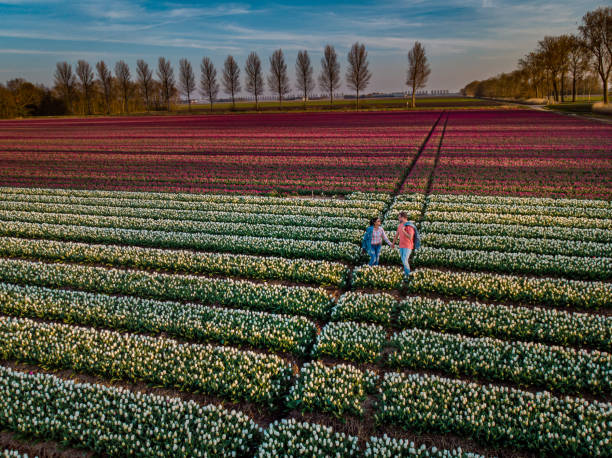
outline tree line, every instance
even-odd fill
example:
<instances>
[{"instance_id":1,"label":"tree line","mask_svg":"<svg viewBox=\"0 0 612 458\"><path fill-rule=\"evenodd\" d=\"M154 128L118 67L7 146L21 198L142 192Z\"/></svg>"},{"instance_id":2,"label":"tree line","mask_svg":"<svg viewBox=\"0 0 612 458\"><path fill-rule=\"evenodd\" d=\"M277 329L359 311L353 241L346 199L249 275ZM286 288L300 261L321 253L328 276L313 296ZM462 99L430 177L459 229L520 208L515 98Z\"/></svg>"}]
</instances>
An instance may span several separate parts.
<instances>
[{"instance_id":1,"label":"tree line","mask_svg":"<svg viewBox=\"0 0 612 458\"><path fill-rule=\"evenodd\" d=\"M520 59L516 70L482 81L473 81L461 90L465 95L489 97L544 98L558 102L564 102L567 94L571 91L571 100L575 102L578 90L582 87L591 91L598 79L605 103L609 103L608 85L612 64L612 7L601 7L584 15L576 33L557 36L546 36L538 42L537 48Z\"/></svg>"},{"instance_id":2,"label":"tree line","mask_svg":"<svg viewBox=\"0 0 612 458\"><path fill-rule=\"evenodd\" d=\"M74 69L69 62L57 62L54 74L54 85L52 89L30 83L22 79L14 79L0 86L0 117L39 115L74 114L88 115L95 114L127 113L138 111L170 110L180 93L187 99L189 112L194 95L199 92L209 104L211 112L221 90L230 98L234 110L237 94L241 92L241 68L233 56L228 55L219 74L210 57L202 57L198 79L190 61L184 58L179 60L177 76L170 61L164 57L159 57L156 68L150 67L148 63L141 59L137 61L134 75L126 62L120 59L112 69L102 59L93 66L85 60L79 60ZM277 98L280 108L291 90L288 66L282 49L277 49L268 59L269 69L266 76L261 59L256 52L251 52L246 59L244 66L244 90L254 98L254 108L259 110L259 100L266 88ZM299 91L305 107L317 84L326 93L332 106L334 93L341 85L341 71L339 59L334 46L326 45L321 60L321 70L315 80L313 65L307 50L298 51L295 66L295 88ZM368 54L364 44L355 42L347 54L346 85L356 93L356 108L359 109L359 99L369 84L372 76L369 66ZM423 44L416 42L408 54L408 66L406 82L413 94L411 105L415 106L414 94L425 86L431 71Z\"/></svg>"}]
</instances>

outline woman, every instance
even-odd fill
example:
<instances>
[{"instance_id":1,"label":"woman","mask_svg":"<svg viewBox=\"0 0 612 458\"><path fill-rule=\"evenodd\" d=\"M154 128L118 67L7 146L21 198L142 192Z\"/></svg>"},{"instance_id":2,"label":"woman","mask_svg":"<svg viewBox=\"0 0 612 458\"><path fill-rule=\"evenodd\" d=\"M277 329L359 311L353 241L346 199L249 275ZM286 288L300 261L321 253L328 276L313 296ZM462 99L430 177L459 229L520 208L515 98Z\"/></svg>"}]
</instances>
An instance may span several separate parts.
<instances>
[{"instance_id":1,"label":"woman","mask_svg":"<svg viewBox=\"0 0 612 458\"><path fill-rule=\"evenodd\" d=\"M362 240L362 249L368 253L370 257L369 265L374 266L379 264L379 258L383 239L390 247L392 244L389 240L382 227L380 218L376 217L370 220L370 225L366 230Z\"/></svg>"}]
</instances>

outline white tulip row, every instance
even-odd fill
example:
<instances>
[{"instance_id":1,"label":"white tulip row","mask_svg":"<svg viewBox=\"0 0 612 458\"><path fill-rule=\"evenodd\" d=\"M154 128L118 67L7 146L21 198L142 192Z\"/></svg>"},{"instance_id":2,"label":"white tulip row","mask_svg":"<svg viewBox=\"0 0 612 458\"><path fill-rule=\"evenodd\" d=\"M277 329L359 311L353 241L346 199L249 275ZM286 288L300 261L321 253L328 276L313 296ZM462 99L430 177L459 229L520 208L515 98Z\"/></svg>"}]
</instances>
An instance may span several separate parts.
<instances>
[{"instance_id":1,"label":"white tulip row","mask_svg":"<svg viewBox=\"0 0 612 458\"><path fill-rule=\"evenodd\" d=\"M266 257L249 255L200 252L189 250L175 250L116 245L91 244L75 242L61 242L49 240L35 240L7 237L0 237L0 256L68 262L113 265L119 267L132 267L146 269L158 269L170 271L218 275L269 280L285 280L334 286L344 286L348 276L348 269L344 264L327 261L302 259L290 259L279 257Z\"/></svg>"},{"instance_id":2,"label":"white tulip row","mask_svg":"<svg viewBox=\"0 0 612 458\"><path fill-rule=\"evenodd\" d=\"M376 416L378 421L413 430L430 432L437 431L466 435L488 444L531 450L539 454L573 456L607 456L612 446L612 404L587 401L583 399L570 397L558 398L545 391L534 393L492 385L483 385L429 375L386 373L382 384L379 407Z\"/></svg>"},{"instance_id":3,"label":"white tulip row","mask_svg":"<svg viewBox=\"0 0 612 458\"><path fill-rule=\"evenodd\" d=\"M20 451L14 450L4 449L1 454L0 452L0 457L5 458L29 458L29 455L26 453L21 453ZM38 458L37 456L34 458Z\"/></svg>"},{"instance_id":4,"label":"white tulip row","mask_svg":"<svg viewBox=\"0 0 612 458\"><path fill-rule=\"evenodd\" d=\"M358 438L335 432L332 428L306 422L299 422L294 419L284 419L275 421L265 430L262 442L257 451L256 458L276 458L281 455L287 457L307 456L314 457L351 457L359 455Z\"/></svg>"},{"instance_id":5,"label":"white tulip row","mask_svg":"<svg viewBox=\"0 0 612 458\"><path fill-rule=\"evenodd\" d=\"M405 328L431 329L446 332L455 332L468 335L496 337L506 339L516 339L582 347L586 346L609 352L612 352L612 317L590 313L574 313L556 309L532 307L509 306L500 304L486 304L464 300L444 300L418 296L406 298L399 306L398 325Z\"/></svg>"},{"instance_id":6,"label":"white tulip row","mask_svg":"<svg viewBox=\"0 0 612 458\"><path fill-rule=\"evenodd\" d=\"M54 204L71 204L91 206L159 209L190 210L200 210L245 213L265 213L289 215L342 216L349 214L360 217L367 217L373 213L380 212L384 207L384 203L368 202L366 207L356 206L353 201L341 201L344 206L326 206L326 200L317 200L312 202L318 205L300 205L300 201L282 205L264 202L253 203L246 201L234 203L230 202L202 202L167 200L153 200L142 198L129 199L121 198L110 198L80 197L71 195L63 196L37 195L32 196L16 194L5 197L3 200L15 202Z\"/></svg>"},{"instance_id":7,"label":"white tulip row","mask_svg":"<svg viewBox=\"0 0 612 458\"><path fill-rule=\"evenodd\" d=\"M102 227L120 229L178 232L271 237L300 240L317 240L339 242L360 242L363 234L363 229L353 229L265 224L238 224L234 222L207 222L184 220L139 218L133 217L118 217L78 215L38 212L14 212L0 211L0 221L15 221L29 223L43 223L70 226Z\"/></svg>"},{"instance_id":8,"label":"white tulip row","mask_svg":"<svg viewBox=\"0 0 612 458\"><path fill-rule=\"evenodd\" d=\"M600 394L612 394L612 355L604 352L579 350L558 346L551 346L538 343L500 340L487 337L475 338L417 329L407 329L392 336L390 344L398 349L388 357L391 366L439 370L454 375L465 375L494 380L509 381L522 385L544 386L548 389L577 394L583 391Z\"/></svg>"},{"instance_id":9,"label":"white tulip row","mask_svg":"<svg viewBox=\"0 0 612 458\"><path fill-rule=\"evenodd\" d=\"M419 446L412 442L405 439L400 439L390 438L386 435L380 438L372 437L368 443L364 455L367 458L390 458L411 457L434 458L485 458L484 456L470 452L464 452L461 448L451 449L439 449L434 446L429 448L424 445Z\"/></svg>"},{"instance_id":10,"label":"white tulip row","mask_svg":"<svg viewBox=\"0 0 612 458\"><path fill-rule=\"evenodd\" d=\"M432 202L470 203L488 205L521 206L527 205L542 206L570 207L575 208L583 207L586 208L595 208L612 209L612 204L610 201L591 199L544 198L538 197L491 196L477 195L468 194L466 195L442 194L432 194L427 197Z\"/></svg>"},{"instance_id":11,"label":"white tulip row","mask_svg":"<svg viewBox=\"0 0 612 458\"><path fill-rule=\"evenodd\" d=\"M450 267L458 269L516 274L548 275L559 276L575 279L612 280L612 257L567 256L519 252L507 252L444 248L439 248L424 246L416 251L412 263L416 267ZM386 248L380 255L381 262L389 260L400 265L399 253Z\"/></svg>"},{"instance_id":12,"label":"white tulip row","mask_svg":"<svg viewBox=\"0 0 612 458\"><path fill-rule=\"evenodd\" d=\"M555 226L591 229L595 228L608 230L612 229L612 219L603 219L579 217L571 217L540 215L539 214L529 215L500 214L469 212L450 211L452 212L434 211L428 209L425 215L426 221L436 221L470 223L497 224L532 226L542 226L546 227Z\"/></svg>"},{"instance_id":13,"label":"white tulip row","mask_svg":"<svg viewBox=\"0 0 612 458\"><path fill-rule=\"evenodd\" d=\"M367 394L374 392L378 376L370 370L363 371L350 365L342 364L328 366L316 361L306 363L302 366L297 380L290 390L287 400L287 407L296 408L302 411L328 412L339 418L345 414L361 415L363 411L362 404Z\"/></svg>"},{"instance_id":14,"label":"white tulip row","mask_svg":"<svg viewBox=\"0 0 612 458\"><path fill-rule=\"evenodd\" d=\"M606 207L608 208L583 206L556 206L550 205L544 206L529 204L492 204L474 203L451 201L442 201L430 200L428 206L428 210L439 212L469 212L493 214L537 215L542 215L564 217L580 217L604 219L612 219L612 206Z\"/></svg>"},{"instance_id":15,"label":"white tulip row","mask_svg":"<svg viewBox=\"0 0 612 458\"><path fill-rule=\"evenodd\" d=\"M286 391L292 379L292 368L290 364L275 355L266 355L227 347L193 344L183 344L171 339L87 328L55 323L42 323L23 318L8 318L0 316L0 338L3 343L0 352L2 358L35 363L46 367L65 368L106 377L134 381L142 380L152 384L224 397L233 400L242 400L274 406Z\"/></svg>"},{"instance_id":16,"label":"white tulip row","mask_svg":"<svg viewBox=\"0 0 612 458\"><path fill-rule=\"evenodd\" d=\"M329 293L323 288L269 284L260 284L246 281L227 279L217 279L186 275L176 275L129 270L111 269L70 264L50 264L18 260L0 259L0 281L22 284L64 288L65 287L100 293L132 295L147 298L192 301L279 313L302 315L323 319L327 317L334 303Z\"/></svg>"},{"instance_id":17,"label":"white tulip row","mask_svg":"<svg viewBox=\"0 0 612 458\"><path fill-rule=\"evenodd\" d=\"M181 193L157 192L123 191L71 189L49 188L28 188L0 187L0 196L7 198L11 196L55 196L93 198L148 200L221 203L278 205L297 206L310 206L317 207L323 205L332 207L347 208L359 207L370 208L384 204L389 198L389 194L379 193L365 193L357 192L348 194L345 200L339 199L315 199L300 197L275 197L251 195Z\"/></svg>"},{"instance_id":18,"label":"white tulip row","mask_svg":"<svg viewBox=\"0 0 612 458\"><path fill-rule=\"evenodd\" d=\"M20 286L8 283L0 283L0 313L12 316L57 320L72 324L98 326L135 332L165 333L182 338L218 342L222 344L247 344L273 351L282 351L305 355L315 340L316 325L303 317L288 315L278 315L260 312L227 309L174 302L165 302L126 296L113 296L76 291L52 289L34 286Z\"/></svg>"},{"instance_id":19,"label":"white tulip row","mask_svg":"<svg viewBox=\"0 0 612 458\"><path fill-rule=\"evenodd\" d=\"M380 354L383 346L386 340L386 331L382 326L371 324L348 322L333 322L326 325L322 330L318 337L312 351L313 356L318 357L325 355L357 362L373 362L380 358Z\"/></svg>"},{"instance_id":20,"label":"white tulip row","mask_svg":"<svg viewBox=\"0 0 612 458\"><path fill-rule=\"evenodd\" d=\"M356 261L359 257L359 250L356 244L348 242L338 242L284 239L268 237L242 236L142 230L107 228L4 221L0 226L0 235L31 238L38 238L95 243L110 243L167 248L186 248L200 250L209 250L245 254L258 254L275 255L292 258L301 257L319 259Z\"/></svg>"},{"instance_id":21,"label":"white tulip row","mask_svg":"<svg viewBox=\"0 0 612 458\"><path fill-rule=\"evenodd\" d=\"M560 240L567 245L568 250L572 250L573 245L590 242L604 244L612 244L612 233L604 229L561 227L526 226L522 225L490 224L455 222L435 221L422 221L419 228L426 234L454 234L470 236L480 236L512 238L534 239L538 241L547 243Z\"/></svg>"},{"instance_id":22,"label":"white tulip row","mask_svg":"<svg viewBox=\"0 0 612 458\"><path fill-rule=\"evenodd\" d=\"M0 210L15 212L29 212L76 215L88 215L127 218L167 219L179 221L225 222L237 224L241 223L250 224L270 224L290 226L330 227L360 229L367 225L368 217L355 217L348 214L344 216L324 216L290 215L263 213L222 212L218 211L175 210L163 208L156 209L121 207L89 206L73 204L55 204L0 201Z\"/></svg>"},{"instance_id":23,"label":"white tulip row","mask_svg":"<svg viewBox=\"0 0 612 458\"><path fill-rule=\"evenodd\" d=\"M332 310L331 319L337 321L362 321L373 322L388 325L391 323L391 314L397 305L397 301L394 296L386 293L369 294L353 292L347 292L341 296Z\"/></svg>"},{"instance_id":24,"label":"white tulip row","mask_svg":"<svg viewBox=\"0 0 612 458\"><path fill-rule=\"evenodd\" d=\"M242 456L253 452L261 436L261 429L244 414L212 405L201 406L192 401L183 401L178 399L132 392L128 390L85 383L79 383L44 374L27 374L0 366L0 424L13 431L47 440L54 440L87 448L99 454L110 456L204 457L219 454L227 456Z\"/></svg>"},{"instance_id":25,"label":"white tulip row","mask_svg":"<svg viewBox=\"0 0 612 458\"><path fill-rule=\"evenodd\" d=\"M595 242L561 239L545 239L527 238L516 236L486 235L470 235L427 232L422 226L422 243L429 247L461 249L468 250L514 252L514 253L523 252L569 256L612 257L612 245L608 243L599 243Z\"/></svg>"}]
</instances>

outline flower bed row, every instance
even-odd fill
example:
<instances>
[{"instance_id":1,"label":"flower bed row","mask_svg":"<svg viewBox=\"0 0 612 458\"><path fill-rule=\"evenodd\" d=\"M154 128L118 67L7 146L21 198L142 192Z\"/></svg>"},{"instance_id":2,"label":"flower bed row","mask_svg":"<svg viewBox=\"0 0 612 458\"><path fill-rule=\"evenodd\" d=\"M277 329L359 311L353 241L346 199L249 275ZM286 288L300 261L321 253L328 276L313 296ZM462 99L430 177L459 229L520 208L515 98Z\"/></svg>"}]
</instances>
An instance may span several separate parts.
<instances>
[{"instance_id":1,"label":"flower bed row","mask_svg":"<svg viewBox=\"0 0 612 458\"><path fill-rule=\"evenodd\" d=\"M583 206L563 206L524 204L520 205L514 204L494 204L474 203L450 201L440 201L430 200L428 206L428 210L439 212L461 212L512 215L540 215L564 217L581 217L603 219L612 219L612 206L608 206L607 208Z\"/></svg>"},{"instance_id":2,"label":"flower bed row","mask_svg":"<svg viewBox=\"0 0 612 458\"><path fill-rule=\"evenodd\" d=\"M113 296L76 291L52 289L34 286L20 286L8 283L0 283L0 312L12 316L58 320L71 324L98 326L135 332L166 333L173 336L207 342L212 341L224 344L247 344L273 351L283 351L305 356L314 341L317 327L309 320L298 316L278 315L260 312L226 309L173 302L144 299L128 296Z\"/></svg>"},{"instance_id":3,"label":"flower bed row","mask_svg":"<svg viewBox=\"0 0 612 458\"><path fill-rule=\"evenodd\" d=\"M399 327L429 329L447 332L453 332L476 336L485 336L509 339L517 339L563 345L587 346L608 352L612 351L612 317L602 315L566 312L561 310L532 307L509 306L498 304L486 304L464 300L445 301L426 297L409 297L400 303L398 321Z\"/></svg>"},{"instance_id":4,"label":"flower bed row","mask_svg":"<svg viewBox=\"0 0 612 458\"><path fill-rule=\"evenodd\" d=\"M612 205L609 201L593 199L578 199L534 197L498 196L488 195L466 194L461 195L451 194L432 194L428 196L429 202L475 203L473 204L516 206L532 205L539 206L568 207L574 208L578 207L611 209Z\"/></svg>"},{"instance_id":5,"label":"flower bed row","mask_svg":"<svg viewBox=\"0 0 612 458\"><path fill-rule=\"evenodd\" d=\"M506 301L562 307L575 307L581 309L596 309L612 307L612 283L592 282L554 278L538 278L475 272L455 272L424 268L416 270L406 284L409 293L432 293L458 297L472 296L478 299ZM404 276L402 268L379 266L363 266L355 269L353 273L353 285L358 288L397 289L404 285Z\"/></svg>"},{"instance_id":6,"label":"flower bed row","mask_svg":"<svg viewBox=\"0 0 612 458\"><path fill-rule=\"evenodd\" d=\"M157 385L224 397L234 401L242 400L274 406L285 393L291 381L292 375L291 365L275 355L267 355L225 347L195 344L182 344L170 339L86 328L54 323L50 324L33 321L29 319L0 317L0 336L3 343L0 353L1 358L35 363L46 367L65 368L106 377L134 381L143 381Z\"/></svg>"},{"instance_id":7,"label":"flower bed row","mask_svg":"<svg viewBox=\"0 0 612 458\"><path fill-rule=\"evenodd\" d=\"M417 267L446 267L470 270L520 274L549 275L592 280L612 280L612 257L587 257L554 255L527 253L469 250L446 248L436 248L425 246L416 252L413 259L413 265ZM400 264L399 255L389 249L381 253L381 260L387 261L390 257L395 264Z\"/></svg>"},{"instance_id":8,"label":"flower bed row","mask_svg":"<svg viewBox=\"0 0 612 458\"><path fill-rule=\"evenodd\" d=\"M434 221L422 221L420 227L424 234L457 234L471 236L483 236L494 237L534 239L540 242L548 242L554 240L565 240L566 246L570 251L574 245L578 243L594 242L604 244L612 244L612 234L609 230L589 228L555 227L529 226L520 225L492 224Z\"/></svg>"},{"instance_id":9,"label":"flower bed row","mask_svg":"<svg viewBox=\"0 0 612 458\"><path fill-rule=\"evenodd\" d=\"M487 386L429 375L388 373L384 377L377 417L378 422L387 423L413 430L430 432L437 431L465 435L492 445L515 447L530 450L540 454L559 454L569 456L603 456L609 453L612 430L612 404L591 402L578 398L557 398L546 392L533 393L491 385Z\"/></svg>"},{"instance_id":10,"label":"flower bed row","mask_svg":"<svg viewBox=\"0 0 612 458\"><path fill-rule=\"evenodd\" d=\"M238 224L234 222L207 222L184 220L139 218L131 217L115 217L84 215L74 215L38 212L0 212L0 218L4 221L20 221L28 223L43 223L65 225L69 226L104 227L119 229L126 229L158 231L234 235L270 237L299 240L315 240L339 242L360 242L364 230L337 228L301 226L292 226L269 224Z\"/></svg>"},{"instance_id":11,"label":"flower bed row","mask_svg":"<svg viewBox=\"0 0 612 458\"><path fill-rule=\"evenodd\" d=\"M262 237L204 234L177 232L139 230L59 225L16 222L3 222L0 226L0 235L31 238L41 238L92 243L112 243L163 248L178 248L248 254L274 255L291 258L302 257L317 259L356 261L360 255L356 244L345 242L340 243L324 241L296 240Z\"/></svg>"},{"instance_id":12,"label":"flower bed row","mask_svg":"<svg viewBox=\"0 0 612 458\"><path fill-rule=\"evenodd\" d=\"M212 405L200 406L194 402L148 394L136 393L127 390L64 380L51 375L41 374L27 374L0 366L0 425L15 432L45 440L52 440L87 448L99 454L110 456L130 455L137 456L164 456L187 457L226 454L246 455L253 453L261 435L261 429L244 414Z\"/></svg>"},{"instance_id":13,"label":"flower bed row","mask_svg":"<svg viewBox=\"0 0 612 458\"><path fill-rule=\"evenodd\" d=\"M362 404L367 393L374 393L377 375L369 370L364 372L350 365L341 364L332 366L327 366L319 362L304 363L301 369L297 380L291 389L287 399L287 405L291 408L296 408L304 412L314 411L330 413L339 418L344 414L360 415L364 412Z\"/></svg>"},{"instance_id":14,"label":"flower bed row","mask_svg":"<svg viewBox=\"0 0 612 458\"><path fill-rule=\"evenodd\" d=\"M516 225L531 226L541 226L548 227L552 226L569 227L590 229L595 228L608 230L612 230L612 219L603 219L579 217L571 217L551 216L535 214L531 215L498 214L494 214L471 212L460 212L456 211L448 212L436 211L428 210L425 216L426 221L434 221L474 223Z\"/></svg>"},{"instance_id":15,"label":"flower bed row","mask_svg":"<svg viewBox=\"0 0 612 458\"><path fill-rule=\"evenodd\" d=\"M319 357L325 355L357 362L367 362L372 363L379 359L384 344L386 340L386 331L382 326L369 324L350 322L334 322L326 325L317 338L316 344L313 348L312 353L314 357Z\"/></svg>"},{"instance_id":16,"label":"flower bed row","mask_svg":"<svg viewBox=\"0 0 612 458\"><path fill-rule=\"evenodd\" d=\"M0 256L50 260L66 262L89 263L148 269L159 269L180 272L221 275L269 280L284 280L333 286L342 286L346 283L348 270L343 264L324 261L301 259L290 259L279 257L265 257L246 255L197 252L186 250L174 250L113 245L90 244L74 242L61 242L49 240L36 240L2 237L0 247Z\"/></svg>"},{"instance_id":17,"label":"flower bed row","mask_svg":"<svg viewBox=\"0 0 612 458\"><path fill-rule=\"evenodd\" d=\"M391 324L391 314L397 305L397 301L395 297L387 293L369 294L354 292L347 292L341 296L332 310L331 319L338 321L360 321L373 322L387 325Z\"/></svg>"},{"instance_id":18,"label":"flower bed row","mask_svg":"<svg viewBox=\"0 0 612 458\"><path fill-rule=\"evenodd\" d=\"M73 204L91 206L141 208L155 209L159 208L179 210L200 210L242 213L264 213L290 215L339 216L349 212L354 216L361 217L367 217L374 213L379 212L384 208L384 204L374 202L367 207L360 207L351 205L351 201L345 201L347 207L325 206L326 200L316 200L317 206L301 206L298 201L292 205L279 205L262 203L200 202L161 200L81 197L63 196L51 196L39 195L35 196L13 195L8 200L15 202L54 204Z\"/></svg>"},{"instance_id":19,"label":"flower bed row","mask_svg":"<svg viewBox=\"0 0 612 458\"><path fill-rule=\"evenodd\" d=\"M148 200L191 202L247 204L290 206L305 206L318 207L323 205L328 207L349 208L361 207L366 208L377 208L382 209L382 205L389 198L389 194L356 192L348 194L346 200L336 199L315 199L288 197L270 197L245 194L241 195L219 194L184 193L116 191L83 189L31 188L0 187L0 195L6 198L10 196L22 196L26 198L32 196L56 196L67 197Z\"/></svg>"},{"instance_id":20,"label":"flower bed row","mask_svg":"<svg viewBox=\"0 0 612 458\"><path fill-rule=\"evenodd\" d=\"M591 352L530 342L510 341L499 340L487 337L475 338L417 329L407 329L392 336L390 343L397 350L389 355L389 364L393 367L402 367L440 370L455 376L460 375L474 376L492 380L510 381L525 386L536 385L566 393L575 394L585 391L598 394L609 394L612 390L612 355L595 350Z\"/></svg>"},{"instance_id":21,"label":"flower bed row","mask_svg":"<svg viewBox=\"0 0 612 458\"><path fill-rule=\"evenodd\" d=\"M183 301L196 301L247 309L307 316L320 319L326 319L335 302L326 290L319 288L270 284L262 284L230 279L215 279L185 275L177 275L66 264L50 264L17 260L0 259L0 281L29 285L76 288L87 291L111 294L124 294L156 299L165 299Z\"/></svg>"},{"instance_id":22,"label":"flower bed row","mask_svg":"<svg viewBox=\"0 0 612 458\"><path fill-rule=\"evenodd\" d=\"M429 247L446 248L469 250L534 253L547 255L578 256L603 257L610 256L612 252L610 243L602 243L563 239L542 239L511 236L490 235L478 236L459 234L443 234L427 232L423 229L422 238L423 244Z\"/></svg>"},{"instance_id":23,"label":"flower bed row","mask_svg":"<svg viewBox=\"0 0 612 458\"><path fill-rule=\"evenodd\" d=\"M0 210L6 212L17 212L63 214L80 216L85 215L113 217L128 218L167 219L179 221L199 221L208 222L212 221L221 222L255 224L268 224L272 222L277 225L292 226L329 227L360 229L367 225L368 218L364 217L340 216L324 216L290 215L263 213L244 213L209 211L205 210L198 211L163 209L144 209L121 207L102 207L66 204L48 204L0 201Z\"/></svg>"}]
</instances>

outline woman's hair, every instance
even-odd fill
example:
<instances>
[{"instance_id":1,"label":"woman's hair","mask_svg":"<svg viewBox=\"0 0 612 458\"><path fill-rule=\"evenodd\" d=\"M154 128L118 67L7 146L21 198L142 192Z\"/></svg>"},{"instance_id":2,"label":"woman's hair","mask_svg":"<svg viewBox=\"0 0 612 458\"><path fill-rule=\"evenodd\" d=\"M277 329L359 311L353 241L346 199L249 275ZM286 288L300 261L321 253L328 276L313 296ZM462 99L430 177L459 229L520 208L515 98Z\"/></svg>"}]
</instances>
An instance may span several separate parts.
<instances>
[{"instance_id":1,"label":"woman's hair","mask_svg":"<svg viewBox=\"0 0 612 458\"><path fill-rule=\"evenodd\" d=\"M376 223L375 222L380 218L378 217L374 217L370 219L370 221L369 225L372 226Z\"/></svg>"},{"instance_id":2,"label":"woman's hair","mask_svg":"<svg viewBox=\"0 0 612 458\"><path fill-rule=\"evenodd\" d=\"M408 215L405 211L401 211L403 212L400 212L398 216L403 218L408 219Z\"/></svg>"}]
</instances>

